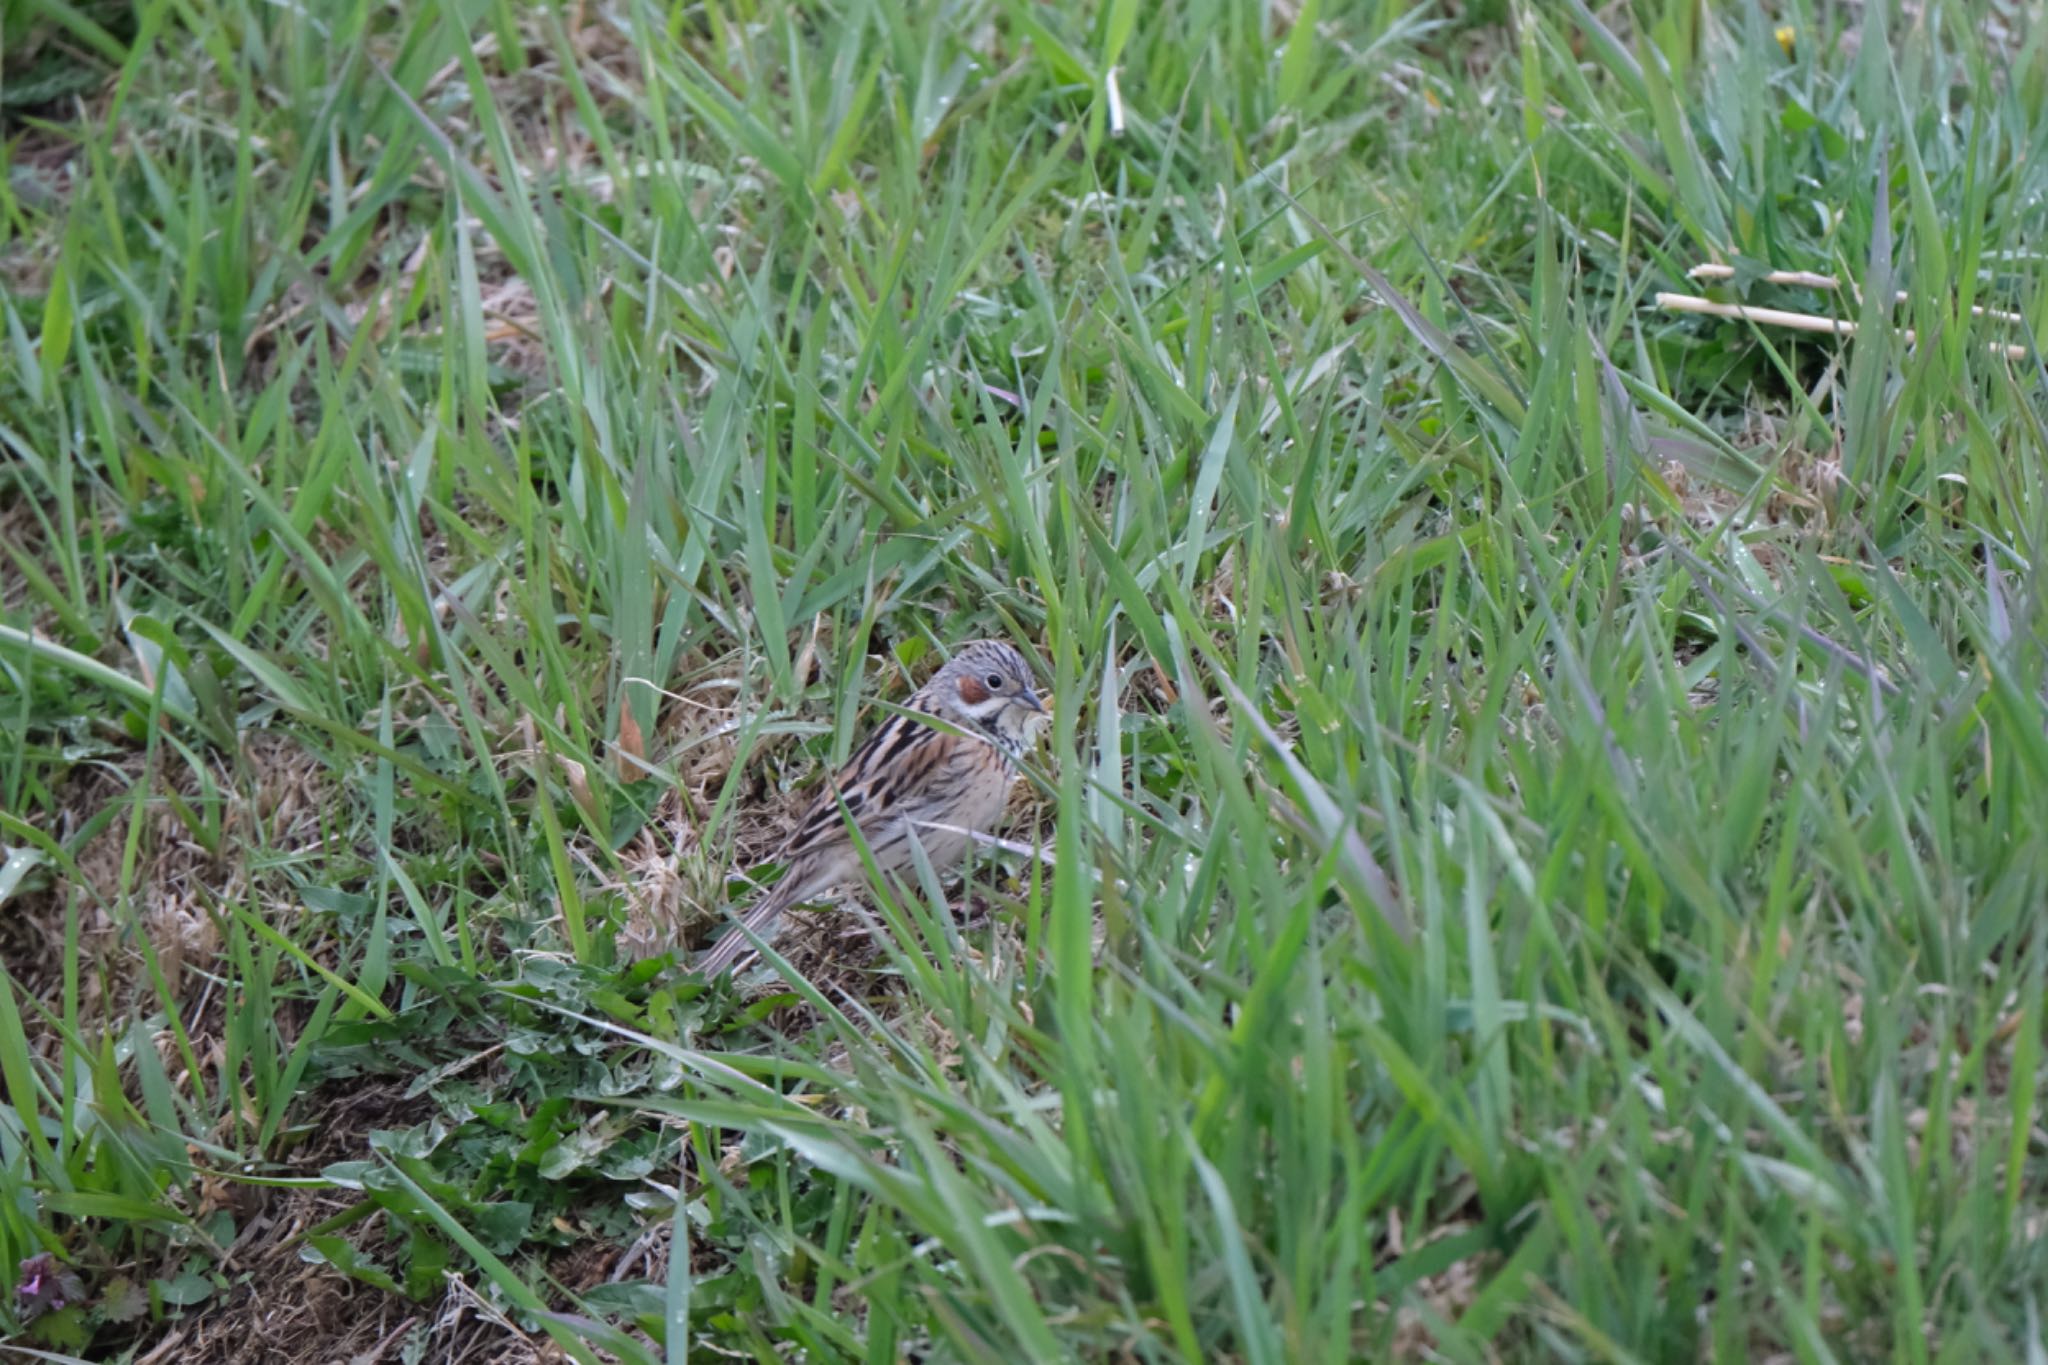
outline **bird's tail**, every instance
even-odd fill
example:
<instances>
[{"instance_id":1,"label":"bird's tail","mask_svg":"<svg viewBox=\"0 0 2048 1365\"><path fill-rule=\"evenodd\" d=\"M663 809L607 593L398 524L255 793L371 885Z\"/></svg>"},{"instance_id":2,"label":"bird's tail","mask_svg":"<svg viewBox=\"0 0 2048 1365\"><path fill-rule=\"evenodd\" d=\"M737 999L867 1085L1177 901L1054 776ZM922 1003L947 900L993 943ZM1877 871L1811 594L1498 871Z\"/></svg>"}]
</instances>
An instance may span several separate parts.
<instances>
[{"instance_id":1,"label":"bird's tail","mask_svg":"<svg viewBox=\"0 0 2048 1365\"><path fill-rule=\"evenodd\" d=\"M771 941L784 912L796 899L802 886L786 875L782 882L770 890L739 918L739 922L699 958L695 970L707 980L713 980L748 963L759 953L747 930L760 939Z\"/></svg>"}]
</instances>

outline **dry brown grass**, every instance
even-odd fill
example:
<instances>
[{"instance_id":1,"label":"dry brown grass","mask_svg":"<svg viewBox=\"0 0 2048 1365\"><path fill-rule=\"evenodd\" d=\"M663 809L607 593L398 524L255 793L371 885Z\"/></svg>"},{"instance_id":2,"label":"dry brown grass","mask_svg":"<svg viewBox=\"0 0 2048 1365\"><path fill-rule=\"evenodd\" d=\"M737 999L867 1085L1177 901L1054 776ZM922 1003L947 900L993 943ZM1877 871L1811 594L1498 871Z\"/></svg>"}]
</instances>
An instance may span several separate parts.
<instances>
[{"instance_id":1,"label":"dry brown grass","mask_svg":"<svg viewBox=\"0 0 2048 1365\"><path fill-rule=\"evenodd\" d=\"M251 855L265 850L280 860L322 846L322 810L336 797L330 776L319 759L276 731L247 733L240 763L213 756L208 776L220 807L218 836L210 850L172 807L170 794L194 811L205 802L200 774L162 750L153 772L141 751L81 764L59 785L56 810L41 822L50 838L68 846L97 821L100 825L76 853L78 881L61 878L21 899L17 913L0 923L12 973L33 996L48 1001L59 999L67 911L79 917L81 1013L88 1019L112 1019L156 994L148 964L152 954L167 989L193 1024L208 1017L211 972L220 947L222 906L254 899L274 916L294 911L290 883L278 872L256 870ZM138 799L144 810L138 822L131 814Z\"/></svg>"}]
</instances>

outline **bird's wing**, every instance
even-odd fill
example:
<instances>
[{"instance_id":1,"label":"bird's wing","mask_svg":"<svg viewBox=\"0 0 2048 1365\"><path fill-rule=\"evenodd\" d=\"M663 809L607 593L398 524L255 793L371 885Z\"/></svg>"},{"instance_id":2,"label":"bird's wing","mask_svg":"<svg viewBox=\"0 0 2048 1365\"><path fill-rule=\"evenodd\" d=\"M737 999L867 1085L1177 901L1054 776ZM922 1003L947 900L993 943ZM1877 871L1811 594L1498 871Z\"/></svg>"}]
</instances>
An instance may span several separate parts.
<instances>
[{"instance_id":1,"label":"bird's wing","mask_svg":"<svg viewBox=\"0 0 2048 1365\"><path fill-rule=\"evenodd\" d=\"M943 762L955 745L965 742L962 737L936 728L921 715L898 712L890 714L859 747L805 811L782 853L783 860L792 862L808 852L844 838L841 801L865 836L872 834L927 782L932 768Z\"/></svg>"}]
</instances>

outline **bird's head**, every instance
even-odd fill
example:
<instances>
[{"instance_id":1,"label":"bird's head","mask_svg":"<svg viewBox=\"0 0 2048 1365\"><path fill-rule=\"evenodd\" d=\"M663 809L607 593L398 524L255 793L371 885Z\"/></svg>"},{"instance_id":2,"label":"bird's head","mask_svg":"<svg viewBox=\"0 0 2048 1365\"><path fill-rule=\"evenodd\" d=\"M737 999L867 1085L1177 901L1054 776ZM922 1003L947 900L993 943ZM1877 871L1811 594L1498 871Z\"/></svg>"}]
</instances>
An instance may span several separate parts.
<instances>
[{"instance_id":1,"label":"bird's head","mask_svg":"<svg viewBox=\"0 0 2048 1365\"><path fill-rule=\"evenodd\" d=\"M1002 640L977 640L962 646L938 672L926 690L946 715L991 735L1010 750L1022 749L1031 731L1048 713L1034 688L1029 664L1017 648Z\"/></svg>"}]
</instances>

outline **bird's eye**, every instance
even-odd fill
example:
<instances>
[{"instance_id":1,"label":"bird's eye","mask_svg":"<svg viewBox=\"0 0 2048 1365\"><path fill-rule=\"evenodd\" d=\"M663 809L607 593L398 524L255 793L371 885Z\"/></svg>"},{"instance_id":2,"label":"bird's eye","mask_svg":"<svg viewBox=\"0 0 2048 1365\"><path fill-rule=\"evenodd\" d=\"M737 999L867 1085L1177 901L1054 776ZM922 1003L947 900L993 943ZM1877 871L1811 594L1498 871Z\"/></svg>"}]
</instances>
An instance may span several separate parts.
<instances>
[{"instance_id":1,"label":"bird's eye","mask_svg":"<svg viewBox=\"0 0 2048 1365\"><path fill-rule=\"evenodd\" d=\"M1004 678L999 674L989 674L984 680L991 691L1001 691L1004 685Z\"/></svg>"}]
</instances>

